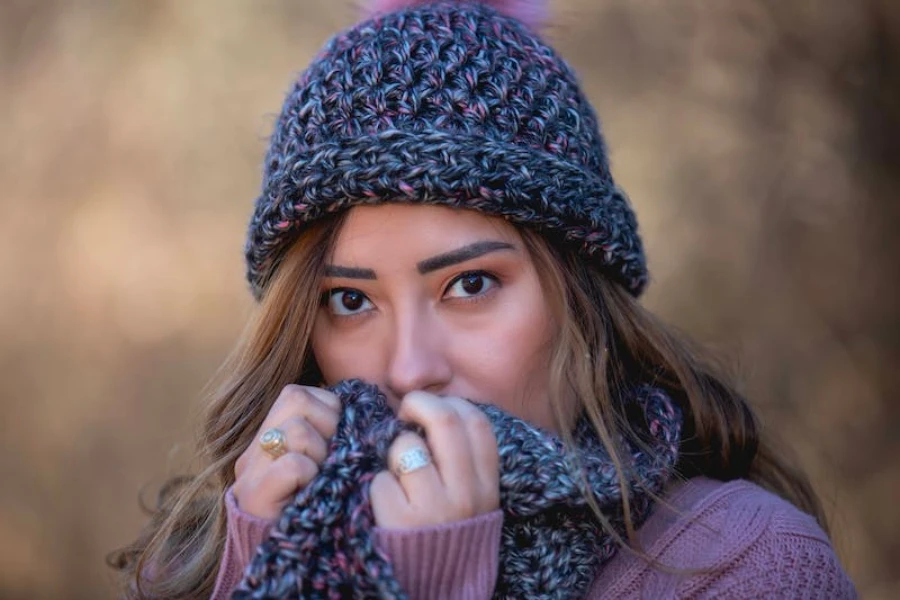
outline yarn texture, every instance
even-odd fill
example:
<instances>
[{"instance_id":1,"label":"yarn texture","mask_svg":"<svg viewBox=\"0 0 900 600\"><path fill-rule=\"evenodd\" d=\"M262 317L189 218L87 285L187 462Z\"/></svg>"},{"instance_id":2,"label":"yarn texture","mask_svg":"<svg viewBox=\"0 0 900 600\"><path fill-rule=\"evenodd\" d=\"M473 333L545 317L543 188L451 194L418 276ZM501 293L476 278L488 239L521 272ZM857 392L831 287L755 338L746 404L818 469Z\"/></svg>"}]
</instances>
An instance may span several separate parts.
<instances>
[{"instance_id":1,"label":"yarn texture","mask_svg":"<svg viewBox=\"0 0 900 600\"><path fill-rule=\"evenodd\" d=\"M532 28L536 28L543 24L547 17L547 0L481 0L483 4L492 7L500 13L516 19ZM375 15L394 11L419 5L433 4L436 0L372 0L368 7L368 12Z\"/></svg>"},{"instance_id":2,"label":"yarn texture","mask_svg":"<svg viewBox=\"0 0 900 600\"><path fill-rule=\"evenodd\" d=\"M246 246L247 276L256 299L260 299L284 252L310 223L355 206L394 202L436 205L480 211L538 231L552 241L570 246L634 295L639 295L647 283L646 261L633 209L610 173L606 148L597 119L572 69L522 21L480 3L438 1L378 14L335 36L294 84L287 96L270 140L260 193L251 219Z\"/></svg>"},{"instance_id":3,"label":"yarn texture","mask_svg":"<svg viewBox=\"0 0 900 600\"><path fill-rule=\"evenodd\" d=\"M373 477L384 468L389 445L406 426L396 419L377 387L354 380L340 383L332 389L342 399L343 413L327 457L315 479L286 507L267 539L259 546L233 599L317 598L407 598L394 577L391 564L373 545L374 520L368 493ZM599 568L616 554L617 544L611 535L602 529L586 500L589 493L619 534L625 529L617 469L586 421L576 426L577 451L568 451L560 439L490 405L479 405L495 427L500 459L500 502L504 516L499 573L494 598L564 599L584 597ZM649 515L653 495L659 494L676 464L681 425L680 413L669 397L659 389L644 386L635 389L623 408L640 440L621 440L628 453L624 466L632 518L637 526Z\"/></svg>"}]
</instances>

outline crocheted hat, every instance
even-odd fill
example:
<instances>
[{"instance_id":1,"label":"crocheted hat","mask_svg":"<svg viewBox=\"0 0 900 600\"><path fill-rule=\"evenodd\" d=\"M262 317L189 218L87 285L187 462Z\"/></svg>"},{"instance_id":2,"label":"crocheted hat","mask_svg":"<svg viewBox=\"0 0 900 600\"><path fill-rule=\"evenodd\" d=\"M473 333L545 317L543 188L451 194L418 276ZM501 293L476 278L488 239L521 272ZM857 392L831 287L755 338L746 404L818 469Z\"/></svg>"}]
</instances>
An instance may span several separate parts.
<instances>
[{"instance_id":1,"label":"crocheted hat","mask_svg":"<svg viewBox=\"0 0 900 600\"><path fill-rule=\"evenodd\" d=\"M266 159L261 194L257 200L246 243L247 276L255 297L260 299L282 255L305 227L323 216L358 205L392 202L435 205L477 210L534 229L554 241L570 245L637 297L647 283L646 263L633 210L610 174L605 146L594 111L581 90L574 72L532 29L544 5L540 0L493 0L493 6L475 2L381 0L373 5L375 15L332 38L291 88L274 129Z\"/></svg>"}]
</instances>

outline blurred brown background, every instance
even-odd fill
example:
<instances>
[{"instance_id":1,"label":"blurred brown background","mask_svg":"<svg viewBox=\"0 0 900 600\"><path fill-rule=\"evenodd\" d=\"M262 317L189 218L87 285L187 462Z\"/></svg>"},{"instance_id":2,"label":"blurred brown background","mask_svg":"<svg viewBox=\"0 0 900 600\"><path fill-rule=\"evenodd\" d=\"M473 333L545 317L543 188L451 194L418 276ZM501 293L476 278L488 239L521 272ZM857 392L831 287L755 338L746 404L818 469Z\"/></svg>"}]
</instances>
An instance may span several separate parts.
<instances>
[{"instance_id":1,"label":"blurred brown background","mask_svg":"<svg viewBox=\"0 0 900 600\"><path fill-rule=\"evenodd\" d=\"M0 422L0 598L101 598L111 595L104 553L132 539L143 521L136 496L188 463L202 390L235 339L251 305L243 280L242 238L257 186L266 137L292 77L331 33L355 21L353 0L143 0L3 0L0 7ZM866 599L900 596L900 415L898 370L897 239L900 187L900 4L889 0L730 0L557 0L548 36L581 73L609 136L614 171L637 207L654 277L645 302L664 316L729 355L767 422L794 446L830 509L838 551Z\"/></svg>"}]
</instances>

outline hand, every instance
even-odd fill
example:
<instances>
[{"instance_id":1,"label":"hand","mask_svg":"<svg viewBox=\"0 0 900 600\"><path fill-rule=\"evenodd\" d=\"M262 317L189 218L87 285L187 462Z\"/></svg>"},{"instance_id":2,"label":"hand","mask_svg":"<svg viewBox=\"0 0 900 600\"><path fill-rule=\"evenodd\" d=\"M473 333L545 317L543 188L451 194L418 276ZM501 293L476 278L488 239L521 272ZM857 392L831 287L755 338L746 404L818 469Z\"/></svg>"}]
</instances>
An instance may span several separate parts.
<instances>
[{"instance_id":1,"label":"hand","mask_svg":"<svg viewBox=\"0 0 900 600\"><path fill-rule=\"evenodd\" d=\"M233 489L234 496L242 511L260 518L274 519L291 499L314 478L326 457L329 442L335 433L340 416L340 401L335 394L323 389L292 384L285 387L273 405L253 441L235 463L236 480ZM286 452L276 458L264 451L259 442L264 432L273 427L282 431L286 439Z\"/></svg>"},{"instance_id":2,"label":"hand","mask_svg":"<svg viewBox=\"0 0 900 600\"><path fill-rule=\"evenodd\" d=\"M376 475L371 486L371 498L376 524L384 528L415 528L464 520L499 508L499 459L497 445L491 424L484 413L468 401L458 398L438 396L424 392L411 392L403 398L397 415L400 419L422 425L428 441L413 433L404 433L396 439L389 449L388 464L394 469L401 454L416 447L426 449L432 458L431 464L411 472L396 475L390 471L383 471Z\"/></svg>"}]
</instances>

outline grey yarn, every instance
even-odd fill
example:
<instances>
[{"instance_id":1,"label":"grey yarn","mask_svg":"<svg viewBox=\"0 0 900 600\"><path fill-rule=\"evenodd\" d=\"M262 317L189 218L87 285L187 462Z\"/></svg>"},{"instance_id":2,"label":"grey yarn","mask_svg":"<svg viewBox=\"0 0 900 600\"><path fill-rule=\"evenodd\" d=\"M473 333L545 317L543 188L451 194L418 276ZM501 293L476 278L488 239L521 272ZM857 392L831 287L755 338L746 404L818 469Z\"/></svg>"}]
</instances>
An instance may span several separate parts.
<instances>
[{"instance_id":1,"label":"grey yarn","mask_svg":"<svg viewBox=\"0 0 900 600\"><path fill-rule=\"evenodd\" d=\"M408 427L395 418L378 388L352 379L333 388L343 402L343 414L320 473L285 509L269 537L260 545L233 597L239 599L328 598L407 598L394 577L392 564L374 547L371 531L375 524L367 491L375 474L384 469L388 448L395 437ZM624 532L622 500L616 468L589 425L583 421L576 429L577 454L568 453L561 440L493 406L479 405L493 424L499 450L501 507L504 513L499 574L494 599L570 599L583 598L598 569L615 554L617 546L611 535L602 529L586 500L589 493L617 531ZM641 441L624 440L626 477L632 518L638 526L650 512L652 495L658 494L672 473L677 457L681 423L679 410L662 390L643 386L625 400L631 428L641 435Z\"/></svg>"},{"instance_id":2,"label":"grey yarn","mask_svg":"<svg viewBox=\"0 0 900 600\"><path fill-rule=\"evenodd\" d=\"M288 93L270 141L260 195L257 199L246 242L247 276L256 299L260 299L283 254L306 226L325 216L358 205L391 202L438 205L475 210L533 228L554 241L570 245L634 295L639 295L647 282L646 263L634 213L610 172L606 149L594 111L581 90L576 75L557 53L517 20L475 3L438 2L369 19L332 38Z\"/></svg>"}]
</instances>

